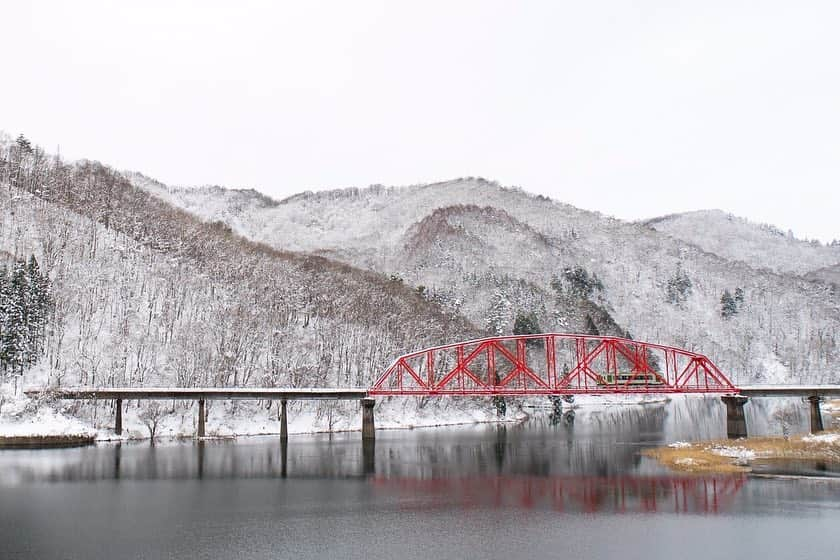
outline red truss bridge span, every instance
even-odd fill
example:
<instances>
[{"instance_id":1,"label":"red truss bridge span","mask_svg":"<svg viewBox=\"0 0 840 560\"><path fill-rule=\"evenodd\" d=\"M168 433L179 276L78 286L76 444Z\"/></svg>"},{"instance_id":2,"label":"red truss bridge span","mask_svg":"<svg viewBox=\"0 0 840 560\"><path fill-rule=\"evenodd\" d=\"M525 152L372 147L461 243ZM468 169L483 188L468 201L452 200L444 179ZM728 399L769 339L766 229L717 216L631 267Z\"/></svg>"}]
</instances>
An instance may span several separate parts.
<instances>
[{"instance_id":1,"label":"red truss bridge span","mask_svg":"<svg viewBox=\"0 0 840 560\"><path fill-rule=\"evenodd\" d=\"M732 394L739 391L713 362L702 354L678 348L616 337L575 334L549 333L527 335L492 337L425 349L401 356L393 362L368 391L369 396L408 395L426 396L445 395L490 395L494 396L598 394L698 393Z\"/></svg>"}]
</instances>

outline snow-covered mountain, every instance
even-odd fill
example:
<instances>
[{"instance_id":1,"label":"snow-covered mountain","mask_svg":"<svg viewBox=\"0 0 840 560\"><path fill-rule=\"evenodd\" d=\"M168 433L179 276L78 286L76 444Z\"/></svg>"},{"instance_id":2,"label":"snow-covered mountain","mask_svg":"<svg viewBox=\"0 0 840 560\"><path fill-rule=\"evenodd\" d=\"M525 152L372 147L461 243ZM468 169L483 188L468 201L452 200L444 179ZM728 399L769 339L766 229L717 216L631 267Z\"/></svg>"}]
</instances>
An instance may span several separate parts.
<instances>
[{"instance_id":1,"label":"snow-covered mountain","mask_svg":"<svg viewBox=\"0 0 840 560\"><path fill-rule=\"evenodd\" d=\"M780 267L781 272L756 268L742 258L731 258L641 223L628 223L476 178L467 178L441 183L400 188L376 186L297 195L274 204L252 194L234 208L223 202L225 195L212 201L215 190L166 189L170 200L210 221L222 220L240 234L278 249L323 255L403 281L418 290L427 300L438 302L490 331L510 332L517 312L536 313L543 330L576 331L595 328L601 332L630 333L635 337L706 352L737 379L782 381L837 379L839 300L831 286L783 272L795 266ZM730 313L722 313L721 300L725 293L739 295ZM773 254L772 244L761 254ZM581 277L588 288L581 291Z\"/></svg>"},{"instance_id":2,"label":"snow-covered mountain","mask_svg":"<svg viewBox=\"0 0 840 560\"><path fill-rule=\"evenodd\" d=\"M401 188L377 186L300 194L277 202L251 189L169 187L138 173L123 174L96 162L65 163L20 140L15 142L0 137L0 259L9 261L34 255L52 282L55 305L43 344L43 359L23 373L22 384L228 386L367 385L396 355L418 348L495 333L511 333L517 315L533 314L544 331L584 331L626 335L705 352L737 381L838 381L840 310L838 288L829 282L837 267L818 267L806 277L749 263L640 223L628 223L474 177ZM311 412L332 426L332 405L319 404ZM0 370L0 400L17 377ZM800 243L792 255L782 252L777 259L803 262ZM94 407L68 407L77 414L97 415ZM358 415L350 410L337 413L345 424ZM757 254L773 254L771 243Z\"/></svg>"},{"instance_id":3,"label":"snow-covered mountain","mask_svg":"<svg viewBox=\"0 0 840 560\"><path fill-rule=\"evenodd\" d=\"M717 210L702 210L664 216L648 220L643 223L656 230L666 233L685 242L730 260L743 262L755 268L764 268L775 271L804 275L812 271L840 263L840 245L828 245L796 239L791 233L785 233L771 225L753 223L745 219Z\"/></svg>"}]
</instances>

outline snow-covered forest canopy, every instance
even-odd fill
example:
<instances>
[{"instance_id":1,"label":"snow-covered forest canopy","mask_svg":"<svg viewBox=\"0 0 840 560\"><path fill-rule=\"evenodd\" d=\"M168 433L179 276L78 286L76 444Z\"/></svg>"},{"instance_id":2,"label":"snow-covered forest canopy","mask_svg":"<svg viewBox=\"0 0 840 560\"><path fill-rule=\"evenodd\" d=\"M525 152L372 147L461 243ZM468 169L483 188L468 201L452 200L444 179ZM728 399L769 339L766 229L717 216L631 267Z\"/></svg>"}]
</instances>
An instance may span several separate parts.
<instances>
[{"instance_id":1,"label":"snow-covered forest canopy","mask_svg":"<svg viewBox=\"0 0 840 560\"><path fill-rule=\"evenodd\" d=\"M303 194L278 202L251 190L171 188L137 173L122 173L95 161L63 162L22 138L5 138L0 143L0 250L9 263L32 257L49 283L50 302L37 352L41 358L18 370L27 385L316 386L366 386L399 354L424 347L522 328L556 331L616 334L704 352L737 381L838 382L838 288L830 282L807 279L782 267L775 271L751 266L748 259L714 254L707 248L639 223L627 223L477 178L403 188L375 187Z\"/></svg>"}]
</instances>

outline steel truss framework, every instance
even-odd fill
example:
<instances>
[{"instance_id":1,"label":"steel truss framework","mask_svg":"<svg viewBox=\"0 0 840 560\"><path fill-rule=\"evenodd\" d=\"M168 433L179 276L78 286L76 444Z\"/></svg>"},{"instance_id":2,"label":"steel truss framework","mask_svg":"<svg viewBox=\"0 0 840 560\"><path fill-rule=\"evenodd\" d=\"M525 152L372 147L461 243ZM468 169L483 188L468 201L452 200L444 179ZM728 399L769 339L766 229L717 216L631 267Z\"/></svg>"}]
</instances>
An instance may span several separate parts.
<instances>
[{"instance_id":1,"label":"steel truss framework","mask_svg":"<svg viewBox=\"0 0 840 560\"><path fill-rule=\"evenodd\" d=\"M446 395L494 395L505 396L528 395L688 393L737 393L737 388L705 355L678 348L615 337L574 334L550 333L544 334L485 338L417 351L397 358L376 381L369 391L369 395L412 395L423 396Z\"/></svg>"}]
</instances>

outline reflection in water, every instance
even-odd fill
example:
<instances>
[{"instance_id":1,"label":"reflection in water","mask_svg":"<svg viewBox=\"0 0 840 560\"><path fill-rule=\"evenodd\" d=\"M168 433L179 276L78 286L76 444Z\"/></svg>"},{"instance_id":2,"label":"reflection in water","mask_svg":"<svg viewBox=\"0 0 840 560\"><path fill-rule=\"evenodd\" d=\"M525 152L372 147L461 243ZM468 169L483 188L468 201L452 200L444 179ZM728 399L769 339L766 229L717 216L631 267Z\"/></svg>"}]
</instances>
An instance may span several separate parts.
<instances>
[{"instance_id":1,"label":"reflection in water","mask_svg":"<svg viewBox=\"0 0 840 560\"><path fill-rule=\"evenodd\" d=\"M611 513L665 512L672 513L718 513L725 510L747 480L744 475L686 476L663 475L657 476L584 477L505 477L433 479L376 479L377 490L387 493L397 492L410 495L420 494L441 499L448 504L453 502L464 508L486 507L534 509L551 509L558 512Z\"/></svg>"},{"instance_id":2,"label":"reflection in water","mask_svg":"<svg viewBox=\"0 0 840 560\"><path fill-rule=\"evenodd\" d=\"M689 478L671 475L638 454L640 447L662 443L666 429L667 405L661 404L643 407L620 407L579 412L567 408L517 425L487 425L450 429L379 432L377 441L361 441L357 434L338 434L331 436L302 436L289 439L268 437L221 441L193 441L104 445L74 449L18 451L0 454L0 484L109 480L340 479L370 480L378 492L424 495L433 501L443 498L464 505L504 507L542 507L562 511L655 511L665 503L673 504L671 511L716 513L743 484L742 477Z\"/></svg>"},{"instance_id":3,"label":"reflection in water","mask_svg":"<svg viewBox=\"0 0 840 560\"><path fill-rule=\"evenodd\" d=\"M363 474L366 476L371 476L375 474L376 470L376 461L375 452L376 444L374 439L364 439L362 442L363 466Z\"/></svg>"},{"instance_id":4,"label":"reflection in water","mask_svg":"<svg viewBox=\"0 0 840 560\"><path fill-rule=\"evenodd\" d=\"M832 557L834 545L830 536L840 521L840 485L823 480L784 480L722 476L680 477L639 455L640 448L680 439L716 438L723 429L720 403L697 401L686 407L670 404L604 409L578 409L574 418L535 417L522 425L490 425L410 431L379 431L376 442L363 443L358 433L315 436L245 438L225 441L142 442L69 449L0 451L0 557L9 558L281 558L314 559L334 557L374 560L450 558L588 557L593 558L748 558ZM656 514L656 545L652 547L652 513ZM711 542L724 543L710 551Z\"/></svg>"},{"instance_id":5,"label":"reflection in water","mask_svg":"<svg viewBox=\"0 0 840 560\"><path fill-rule=\"evenodd\" d=\"M641 448L675 439L674 431L684 438L708 437L709 416L714 417L720 410L701 401L675 407L663 403L641 407L616 407L605 409L556 410L518 425L505 424L408 431L380 431L376 441L361 441L356 433L327 436L300 436L287 439L267 437L217 441L161 442L151 447L146 441L71 449L0 451L0 486L42 482L64 482L104 480L345 479L371 480L377 489L428 495L433 500L439 495L462 502L509 507L539 504L559 511L591 511L603 508L613 511L652 511L671 500L674 511L719 512L744 483L741 477L688 478L672 475L639 454ZM676 427L674 417L683 420Z\"/></svg>"}]
</instances>

